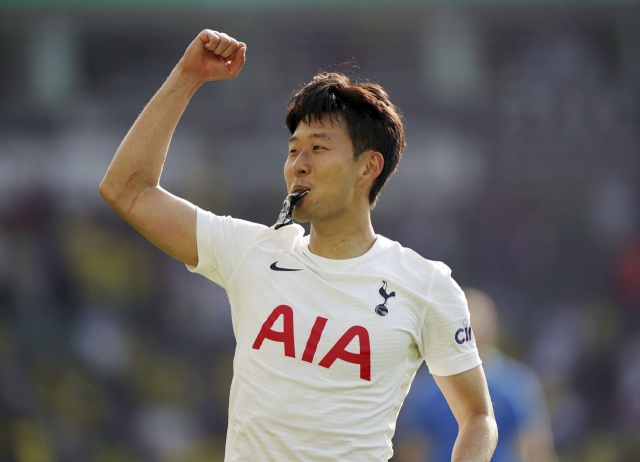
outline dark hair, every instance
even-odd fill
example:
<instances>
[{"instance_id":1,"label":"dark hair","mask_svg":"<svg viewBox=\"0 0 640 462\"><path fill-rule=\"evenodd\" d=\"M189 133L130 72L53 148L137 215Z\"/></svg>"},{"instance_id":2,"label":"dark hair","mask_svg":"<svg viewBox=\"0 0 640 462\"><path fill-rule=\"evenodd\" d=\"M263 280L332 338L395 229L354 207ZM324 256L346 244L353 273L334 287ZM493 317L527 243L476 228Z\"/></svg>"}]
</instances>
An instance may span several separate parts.
<instances>
[{"instance_id":1,"label":"dark hair","mask_svg":"<svg viewBox=\"0 0 640 462\"><path fill-rule=\"evenodd\" d=\"M332 72L323 72L316 75L313 80L292 96L287 105L288 113L286 120L287 129L293 134L301 121L309 124L312 120L321 120L323 114L329 114L331 122L341 123L341 118L346 122L346 129L353 145L354 155L356 159L365 151L371 150L380 152L385 160L382 171L373 183L369 196L371 208L375 206L381 190L389 178L396 171L406 144L400 110L390 102L387 94L380 85L370 82L352 83L344 74Z\"/></svg>"}]
</instances>

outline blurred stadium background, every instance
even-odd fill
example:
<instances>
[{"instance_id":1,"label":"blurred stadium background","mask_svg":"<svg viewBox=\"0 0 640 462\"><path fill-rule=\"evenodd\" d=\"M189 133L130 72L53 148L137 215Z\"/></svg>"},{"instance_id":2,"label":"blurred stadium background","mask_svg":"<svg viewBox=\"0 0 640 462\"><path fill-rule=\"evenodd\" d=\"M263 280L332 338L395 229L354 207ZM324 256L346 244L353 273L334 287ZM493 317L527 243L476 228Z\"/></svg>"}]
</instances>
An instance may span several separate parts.
<instances>
[{"instance_id":1,"label":"blurred stadium background","mask_svg":"<svg viewBox=\"0 0 640 462\"><path fill-rule=\"evenodd\" d=\"M483 288L497 301L502 322L502 349L532 365L542 379L549 403L556 446L562 461L639 462L640 456L640 4L630 1L488 0L446 1L146 0L1 0L0 5L0 460L21 462L84 461L222 461L234 340L224 291L158 252L101 202L96 188L128 127L202 28L220 29L248 44L248 61L238 80L206 85L197 93L176 132L162 182L165 188L217 213L273 224L285 193L282 171L286 148L285 103L291 92L319 70L352 60L354 75L381 83L405 114L408 143L405 158L374 211L375 230L451 267L459 284Z\"/></svg>"}]
</instances>

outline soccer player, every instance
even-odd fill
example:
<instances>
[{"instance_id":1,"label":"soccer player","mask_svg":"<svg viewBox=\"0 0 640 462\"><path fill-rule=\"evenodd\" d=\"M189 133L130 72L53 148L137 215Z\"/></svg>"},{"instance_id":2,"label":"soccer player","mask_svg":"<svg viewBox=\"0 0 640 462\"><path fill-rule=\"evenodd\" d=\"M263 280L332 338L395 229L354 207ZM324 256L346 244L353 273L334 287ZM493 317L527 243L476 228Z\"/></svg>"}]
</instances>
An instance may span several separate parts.
<instances>
[{"instance_id":1,"label":"soccer player","mask_svg":"<svg viewBox=\"0 0 640 462\"><path fill-rule=\"evenodd\" d=\"M286 122L291 134L284 169L288 197L277 226L266 226L206 212L160 188L159 181L172 134L189 100L204 82L236 78L245 61L246 45L220 32L205 29L196 37L162 87L144 109L120 145L99 190L111 207L157 247L226 289L231 305L236 346L225 457L225 461L385 461L393 455L391 441L398 412L419 364L425 359L460 426L452 461L489 461L498 435L491 403L469 322L465 298L446 265L426 259L373 231L369 214L384 183L396 168L405 145L403 127L397 110L381 87L372 83L352 84L343 74L319 74L290 100ZM292 217L312 225L307 237L301 225L289 224L291 207L299 200Z\"/></svg>"}]
</instances>

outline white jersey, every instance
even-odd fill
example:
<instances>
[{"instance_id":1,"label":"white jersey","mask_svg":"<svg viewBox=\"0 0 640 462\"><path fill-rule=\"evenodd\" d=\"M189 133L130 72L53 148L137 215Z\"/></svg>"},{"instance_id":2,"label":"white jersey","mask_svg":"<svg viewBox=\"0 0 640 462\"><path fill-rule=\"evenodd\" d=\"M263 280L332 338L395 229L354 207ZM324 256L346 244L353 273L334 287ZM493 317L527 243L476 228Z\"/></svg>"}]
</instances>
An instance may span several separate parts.
<instances>
[{"instance_id":1,"label":"white jersey","mask_svg":"<svg viewBox=\"0 0 640 462\"><path fill-rule=\"evenodd\" d=\"M469 323L469 315L464 294L451 277L449 268L444 264L427 260L395 242L378 235L372 249L360 257L344 260L325 259L311 253L302 226L292 225L277 230L241 220L218 216L197 209L198 267L189 269L205 276L225 288L230 301L234 333L237 342L230 398L225 461L387 461L393 453L391 442L398 413L417 369L424 358L431 373L442 376L458 374L481 364Z\"/></svg>"}]
</instances>

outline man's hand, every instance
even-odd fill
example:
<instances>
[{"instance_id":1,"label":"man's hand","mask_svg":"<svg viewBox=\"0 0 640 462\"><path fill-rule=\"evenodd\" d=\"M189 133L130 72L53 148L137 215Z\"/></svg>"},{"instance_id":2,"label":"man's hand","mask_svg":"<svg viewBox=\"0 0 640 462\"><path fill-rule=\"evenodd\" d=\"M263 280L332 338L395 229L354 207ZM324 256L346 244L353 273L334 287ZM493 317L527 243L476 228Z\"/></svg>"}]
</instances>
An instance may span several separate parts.
<instances>
[{"instance_id":1,"label":"man's hand","mask_svg":"<svg viewBox=\"0 0 640 462\"><path fill-rule=\"evenodd\" d=\"M221 32L205 29L199 34L189 46L177 66L181 72L192 77L200 84L210 81L231 79L236 77L245 63L246 45Z\"/></svg>"}]
</instances>

